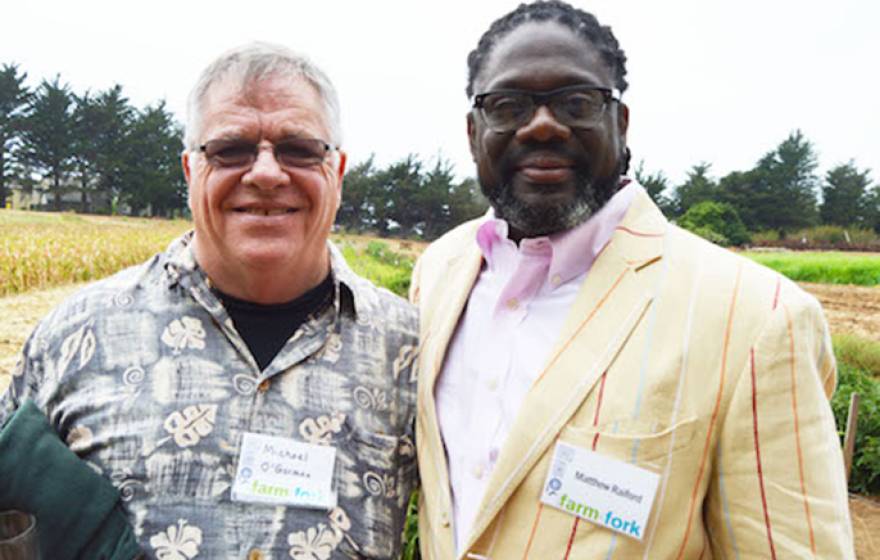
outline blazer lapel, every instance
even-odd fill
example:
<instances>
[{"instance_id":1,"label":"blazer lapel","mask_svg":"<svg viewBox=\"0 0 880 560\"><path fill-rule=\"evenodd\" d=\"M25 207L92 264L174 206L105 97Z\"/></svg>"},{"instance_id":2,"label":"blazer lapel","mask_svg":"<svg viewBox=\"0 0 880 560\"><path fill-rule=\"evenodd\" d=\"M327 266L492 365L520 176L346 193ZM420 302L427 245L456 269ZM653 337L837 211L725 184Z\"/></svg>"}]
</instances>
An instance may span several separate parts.
<instances>
[{"instance_id":1,"label":"blazer lapel","mask_svg":"<svg viewBox=\"0 0 880 560\"><path fill-rule=\"evenodd\" d=\"M440 267L430 272L438 276L428 280L435 285L429 290L430 306L420 306L423 324L428 326L422 330L417 412L421 429L416 441L421 469L428 463L432 472L422 472L423 483L431 483L433 488L424 490L424 497L431 500L434 506L423 511L423 515L447 515L446 519L429 519L435 528L437 523L450 525L452 508L447 460L437 418L434 391L448 346L466 305L472 288L480 272L482 257L476 242L465 244ZM439 558L452 556L456 547L450 531L448 541L435 531L434 538L444 541L434 543Z\"/></svg>"},{"instance_id":2,"label":"blazer lapel","mask_svg":"<svg viewBox=\"0 0 880 560\"><path fill-rule=\"evenodd\" d=\"M623 349L630 334L643 318L653 299L654 266L662 257L667 222L644 191L640 190L611 240L597 259L582 286L546 365L526 397L502 449L483 498L466 551L486 529L525 477L534 467L572 415L591 392L597 381Z\"/></svg>"}]
</instances>

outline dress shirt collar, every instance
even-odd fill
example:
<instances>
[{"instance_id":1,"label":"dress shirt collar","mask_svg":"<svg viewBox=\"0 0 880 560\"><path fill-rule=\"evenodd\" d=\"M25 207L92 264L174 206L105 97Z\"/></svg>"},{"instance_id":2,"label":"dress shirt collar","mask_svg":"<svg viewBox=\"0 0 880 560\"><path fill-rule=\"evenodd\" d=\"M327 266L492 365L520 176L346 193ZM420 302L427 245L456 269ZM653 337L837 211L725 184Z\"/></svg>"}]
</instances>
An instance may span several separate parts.
<instances>
[{"instance_id":1,"label":"dress shirt collar","mask_svg":"<svg viewBox=\"0 0 880 560\"><path fill-rule=\"evenodd\" d=\"M549 242L552 256L548 276L554 286L563 284L587 272L590 268L598 255L608 242L627 211L639 187L637 183L627 178L621 178L621 187L603 207L586 221L572 229L542 237L524 239L520 241L520 251L527 252L538 250ZM509 225L505 220L495 217L494 211L491 207L485 217L485 222L477 229L477 243L486 262L490 268L494 267L493 250L500 243L513 243L508 239Z\"/></svg>"}]
</instances>

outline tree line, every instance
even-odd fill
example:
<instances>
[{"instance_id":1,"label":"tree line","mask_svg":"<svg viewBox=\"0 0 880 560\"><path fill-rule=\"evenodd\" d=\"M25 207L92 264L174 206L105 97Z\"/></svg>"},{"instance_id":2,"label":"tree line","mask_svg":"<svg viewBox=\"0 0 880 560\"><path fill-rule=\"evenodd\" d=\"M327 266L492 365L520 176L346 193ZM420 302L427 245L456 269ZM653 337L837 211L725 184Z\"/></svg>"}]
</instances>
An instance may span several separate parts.
<instances>
[{"instance_id":1,"label":"tree line","mask_svg":"<svg viewBox=\"0 0 880 560\"><path fill-rule=\"evenodd\" d=\"M84 212L117 211L124 208L128 213L167 216L180 214L186 208L186 187L180 168L182 129L162 101L142 108L134 107L124 95L120 84L103 91L76 93L58 76L51 80L42 80L34 89L25 84L27 74L13 64L4 64L0 69L0 207L5 207L13 187L23 193L44 192L49 195L49 210L73 209Z\"/></svg>"},{"instance_id":2,"label":"tree line","mask_svg":"<svg viewBox=\"0 0 880 560\"><path fill-rule=\"evenodd\" d=\"M25 84L27 74L11 63L0 66L0 207L5 206L11 187L26 193L37 191L49 194L48 209L72 209L84 212L120 212L141 215L167 216L186 214L186 187L180 167L182 128L162 101L139 109L131 104L118 84L104 91L76 93L57 76L32 88ZM872 184L870 170L858 168L852 160L836 166L821 177L817 174L818 160L813 144L797 129L747 171L734 171L716 180L707 161L693 165L682 184L672 185L662 171L648 172L642 160L633 173L668 217L711 238L711 223L726 225L715 241L730 244L747 243L748 232L775 231L782 237L800 229L824 224L873 229L880 234L880 186ZM450 163L441 159L429 165L412 155L382 167L372 157L350 168L344 180L344 194L336 223L348 231L432 239L454 226L485 211L488 205L473 178L456 181Z\"/></svg>"},{"instance_id":3,"label":"tree line","mask_svg":"<svg viewBox=\"0 0 880 560\"><path fill-rule=\"evenodd\" d=\"M673 187L662 172L647 172L643 161L635 170L636 177L668 217L695 231L708 222L725 223L734 238L726 240L733 245L748 241L747 232L775 231L781 240L792 232L819 225L834 225L849 228L873 229L880 234L880 185L872 184L869 169L859 169L852 160L833 167L821 178L817 173L818 159L813 145L800 130L795 130L775 148L766 154L749 170L732 172L718 179L712 177L710 163L702 162L692 166L682 184Z\"/></svg>"}]
</instances>

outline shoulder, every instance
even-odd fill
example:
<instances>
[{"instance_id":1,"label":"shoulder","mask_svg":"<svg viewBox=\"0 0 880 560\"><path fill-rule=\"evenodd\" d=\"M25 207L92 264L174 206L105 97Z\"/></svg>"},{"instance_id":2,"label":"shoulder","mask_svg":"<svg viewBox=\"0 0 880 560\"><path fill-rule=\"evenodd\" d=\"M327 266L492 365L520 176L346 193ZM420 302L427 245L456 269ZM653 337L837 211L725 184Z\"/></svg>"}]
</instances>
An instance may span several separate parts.
<instances>
[{"instance_id":1,"label":"shoulder","mask_svg":"<svg viewBox=\"0 0 880 560\"><path fill-rule=\"evenodd\" d=\"M476 242L476 235L479 227L486 219L482 217L464 223L452 229L430 244L419 258L422 267L430 263L437 263L447 259L462 251L465 247L475 246Z\"/></svg>"},{"instance_id":2,"label":"shoulder","mask_svg":"<svg viewBox=\"0 0 880 560\"><path fill-rule=\"evenodd\" d=\"M739 285L739 292L750 298L760 297L771 301L783 296L807 305L816 304L815 298L800 288L797 284L781 274L739 253L716 245L680 227L670 224L668 231L669 239L668 254L674 266L681 266L688 270L693 270L700 266L711 281L712 277L720 279L735 280Z\"/></svg>"},{"instance_id":3,"label":"shoulder","mask_svg":"<svg viewBox=\"0 0 880 560\"><path fill-rule=\"evenodd\" d=\"M353 299L354 313L358 318L358 322L364 324L368 323L378 328L388 331L397 331L405 337L416 338L418 331L418 316L416 308L405 299L355 273L345 261L341 253L334 245L330 244L332 270L340 285L340 298L343 288L348 291Z\"/></svg>"},{"instance_id":4,"label":"shoulder","mask_svg":"<svg viewBox=\"0 0 880 560\"><path fill-rule=\"evenodd\" d=\"M53 345L54 341L63 340L80 329L86 324L93 323L130 310L149 307L148 294L154 291L164 276L162 263L164 255L158 254L142 264L127 268L101 280L89 284L75 292L59 304L40 321L33 334L34 338L39 341L38 348L45 349Z\"/></svg>"}]
</instances>

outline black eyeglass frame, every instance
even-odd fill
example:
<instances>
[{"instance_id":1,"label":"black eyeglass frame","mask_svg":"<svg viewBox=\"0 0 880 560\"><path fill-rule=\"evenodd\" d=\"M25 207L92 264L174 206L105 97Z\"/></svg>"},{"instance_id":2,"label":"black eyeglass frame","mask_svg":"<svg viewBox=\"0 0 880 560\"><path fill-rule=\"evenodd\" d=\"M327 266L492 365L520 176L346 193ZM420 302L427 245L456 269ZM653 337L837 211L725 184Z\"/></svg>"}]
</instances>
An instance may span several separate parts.
<instances>
[{"instance_id":1,"label":"black eyeglass frame","mask_svg":"<svg viewBox=\"0 0 880 560\"><path fill-rule=\"evenodd\" d=\"M338 151L339 147L319 138L293 137L287 137L276 143L271 143L272 147L273 156L278 164L284 167L302 168L320 164L326 161L328 154L332 151ZM226 139L221 138L208 141L198 146L198 151L204 154L209 163L217 167L227 169L245 168L254 165L260 151L259 142L253 142L241 139L231 138ZM299 140L302 141L319 142L323 147L324 151L322 158L318 161L304 165L288 165L283 162L278 153L279 148L290 142ZM246 146L252 148L250 152L252 157L248 162L237 165L236 164L224 165L213 160L213 156L208 154L209 144L223 143L232 146Z\"/></svg>"},{"instance_id":2,"label":"black eyeglass frame","mask_svg":"<svg viewBox=\"0 0 880 560\"><path fill-rule=\"evenodd\" d=\"M515 89L498 89L474 95L472 107L478 110L488 125L490 121L485 112L484 103L486 98L491 95L502 94L513 94L528 97L532 103L532 109L528 119L518 126L512 129L502 129L496 131L508 133L512 132L527 123L532 119L537 108L543 105L550 107L549 101L560 94L575 91L597 91L603 94L603 107L598 116L603 115L610 101L620 102L620 98L614 96L614 90L608 87L580 84L576 85L566 86L543 92L537 92ZM496 129L490 125L491 129Z\"/></svg>"}]
</instances>

